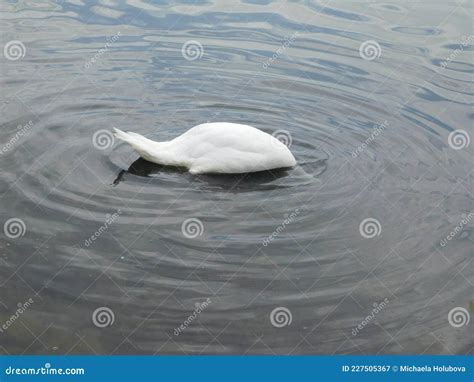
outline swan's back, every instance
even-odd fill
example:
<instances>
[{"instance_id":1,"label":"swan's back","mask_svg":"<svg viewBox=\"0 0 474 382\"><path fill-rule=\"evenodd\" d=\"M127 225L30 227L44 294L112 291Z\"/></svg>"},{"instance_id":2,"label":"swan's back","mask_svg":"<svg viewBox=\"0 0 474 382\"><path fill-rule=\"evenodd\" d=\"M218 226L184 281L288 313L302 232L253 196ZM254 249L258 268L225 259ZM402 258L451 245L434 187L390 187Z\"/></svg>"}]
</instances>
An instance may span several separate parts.
<instances>
[{"instance_id":1,"label":"swan's back","mask_svg":"<svg viewBox=\"0 0 474 382\"><path fill-rule=\"evenodd\" d=\"M276 138L251 126L231 123L206 123L194 127L170 142L176 149L181 156L189 158L193 163L189 171L196 173L212 172L219 173L237 173L252 172L294 166L297 162L287 147Z\"/></svg>"}]
</instances>

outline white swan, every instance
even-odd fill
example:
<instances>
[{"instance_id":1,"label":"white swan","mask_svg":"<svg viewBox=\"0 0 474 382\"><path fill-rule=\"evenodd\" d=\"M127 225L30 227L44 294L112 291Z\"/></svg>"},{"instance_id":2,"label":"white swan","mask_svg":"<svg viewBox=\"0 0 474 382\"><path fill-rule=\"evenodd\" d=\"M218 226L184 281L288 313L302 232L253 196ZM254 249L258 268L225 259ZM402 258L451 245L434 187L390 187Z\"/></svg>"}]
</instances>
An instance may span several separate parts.
<instances>
[{"instance_id":1,"label":"white swan","mask_svg":"<svg viewBox=\"0 0 474 382\"><path fill-rule=\"evenodd\" d=\"M144 159L158 164L183 167L187 168L191 174L214 173L246 173L288 167L292 167L296 164L296 160L288 148L276 138L256 128L246 125L230 123L204 123L196 126L170 141L162 142L156 142L132 132L124 132L114 127L116 137L130 144Z\"/></svg>"}]
</instances>

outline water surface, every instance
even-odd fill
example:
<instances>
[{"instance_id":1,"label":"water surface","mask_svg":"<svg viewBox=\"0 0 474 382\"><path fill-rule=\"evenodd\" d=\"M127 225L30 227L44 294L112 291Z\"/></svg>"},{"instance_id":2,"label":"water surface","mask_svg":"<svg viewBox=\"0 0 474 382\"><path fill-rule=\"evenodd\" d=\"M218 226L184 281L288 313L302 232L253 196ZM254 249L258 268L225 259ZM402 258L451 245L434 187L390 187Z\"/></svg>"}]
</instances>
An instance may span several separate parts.
<instances>
[{"instance_id":1,"label":"water surface","mask_svg":"<svg viewBox=\"0 0 474 382\"><path fill-rule=\"evenodd\" d=\"M472 4L467 1L419 2L219 1L76 1L53 2L5 1L1 8L1 44L20 41L1 56L0 173L1 225L14 218L19 232L5 230L0 238L0 324L9 323L0 334L0 352L15 354L357 354L472 353L473 340L468 325L453 327L448 319L454 308L468 309L472 299L473 211L473 125ZM127 145L113 140L108 133L114 126L158 140L170 140L198 123L224 121L249 124L280 137L291 149L299 163L296 169L238 176L197 176L144 162ZM8 321L21 305L17 319Z\"/></svg>"}]
</instances>

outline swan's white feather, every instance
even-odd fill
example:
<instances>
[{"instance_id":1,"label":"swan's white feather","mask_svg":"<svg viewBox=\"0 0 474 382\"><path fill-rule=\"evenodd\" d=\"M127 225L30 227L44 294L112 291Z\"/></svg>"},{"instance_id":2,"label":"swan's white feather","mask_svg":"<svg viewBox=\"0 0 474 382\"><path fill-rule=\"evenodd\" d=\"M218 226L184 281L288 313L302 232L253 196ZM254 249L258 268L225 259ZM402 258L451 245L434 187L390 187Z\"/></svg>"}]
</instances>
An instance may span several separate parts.
<instances>
[{"instance_id":1,"label":"swan's white feather","mask_svg":"<svg viewBox=\"0 0 474 382\"><path fill-rule=\"evenodd\" d=\"M128 133L115 129L115 136L128 143L146 160L159 164L186 167L192 174L209 173L246 173L286 167L292 167L296 164L296 160L288 148L276 138L256 128L246 125L221 122L223 123L208 123L195 126L183 134L170 141L164 142L155 142L136 133Z\"/></svg>"}]
</instances>

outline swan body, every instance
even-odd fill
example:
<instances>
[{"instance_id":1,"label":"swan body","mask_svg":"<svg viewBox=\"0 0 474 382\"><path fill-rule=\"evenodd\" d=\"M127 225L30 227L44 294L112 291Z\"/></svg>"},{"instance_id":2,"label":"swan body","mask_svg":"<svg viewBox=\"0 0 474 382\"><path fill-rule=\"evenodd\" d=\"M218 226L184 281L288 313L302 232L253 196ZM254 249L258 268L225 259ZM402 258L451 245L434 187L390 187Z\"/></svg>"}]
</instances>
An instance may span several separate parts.
<instances>
[{"instance_id":1,"label":"swan body","mask_svg":"<svg viewBox=\"0 0 474 382\"><path fill-rule=\"evenodd\" d=\"M169 141L163 142L157 142L144 137L139 134L131 132L124 132L114 127L116 137L128 143L137 151L140 156L149 161L157 164L184 167L192 174L215 173L244 173L261 171L294 166L297 162L288 147L274 137L256 128L246 125L231 123L204 123L196 126L179 136Z\"/></svg>"}]
</instances>

